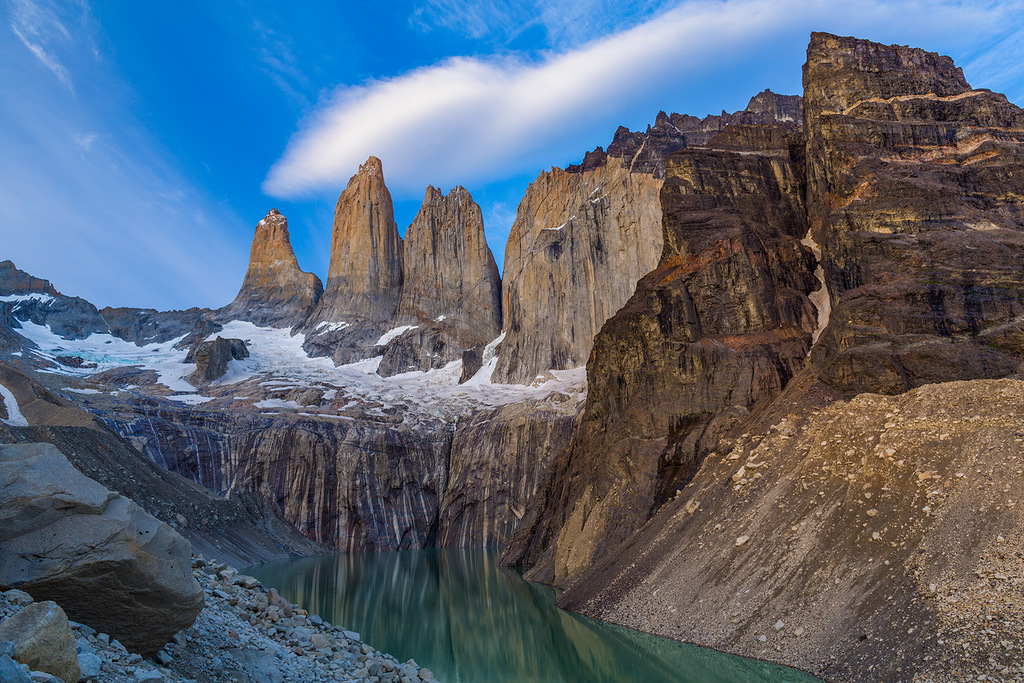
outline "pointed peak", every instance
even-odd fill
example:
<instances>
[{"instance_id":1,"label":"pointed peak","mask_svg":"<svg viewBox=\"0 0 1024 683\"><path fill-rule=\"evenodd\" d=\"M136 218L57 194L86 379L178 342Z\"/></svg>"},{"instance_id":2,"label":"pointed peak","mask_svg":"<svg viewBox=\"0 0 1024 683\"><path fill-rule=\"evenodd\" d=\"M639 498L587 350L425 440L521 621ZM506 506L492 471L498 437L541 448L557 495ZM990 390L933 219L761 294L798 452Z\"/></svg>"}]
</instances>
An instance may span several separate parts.
<instances>
[{"instance_id":1,"label":"pointed peak","mask_svg":"<svg viewBox=\"0 0 1024 683\"><path fill-rule=\"evenodd\" d=\"M360 166L359 171L360 174L367 174L382 175L383 173L382 163L380 159L372 155L368 157L366 162Z\"/></svg>"}]
</instances>

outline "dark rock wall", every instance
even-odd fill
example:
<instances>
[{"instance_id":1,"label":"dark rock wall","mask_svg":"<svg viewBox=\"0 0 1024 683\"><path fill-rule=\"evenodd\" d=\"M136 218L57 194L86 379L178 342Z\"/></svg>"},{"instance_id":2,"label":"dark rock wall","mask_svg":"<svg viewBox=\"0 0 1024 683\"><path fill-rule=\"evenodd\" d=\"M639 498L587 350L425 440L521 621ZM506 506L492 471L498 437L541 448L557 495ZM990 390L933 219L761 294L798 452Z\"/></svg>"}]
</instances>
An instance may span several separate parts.
<instances>
[{"instance_id":1,"label":"dark rock wall","mask_svg":"<svg viewBox=\"0 0 1024 683\"><path fill-rule=\"evenodd\" d=\"M798 240L804 234L802 138L796 133L777 126L736 126L717 136L708 148L689 148L667 159L668 177L661 194L664 217L664 250L660 266L640 281L634 296L598 333L588 365L588 400L581 424L570 446L552 465L537 518L519 534L503 559L508 562L536 566L533 576L561 583L613 549L643 524L664 501L687 482L724 433L743 420L750 410L773 399L805 363L816 316L807 296L815 287L813 256Z\"/></svg>"},{"instance_id":2,"label":"dark rock wall","mask_svg":"<svg viewBox=\"0 0 1024 683\"><path fill-rule=\"evenodd\" d=\"M808 213L812 232L823 248L823 267L833 301L832 322L814 356L824 380L849 395L864 391L896 393L927 383L956 379L1003 377L1018 372L1024 348L1020 318L1024 311L1024 275L1018 266L1024 255L1024 112L1001 95L971 88L949 58L920 50L814 33L804 71L808 172Z\"/></svg>"}]
</instances>

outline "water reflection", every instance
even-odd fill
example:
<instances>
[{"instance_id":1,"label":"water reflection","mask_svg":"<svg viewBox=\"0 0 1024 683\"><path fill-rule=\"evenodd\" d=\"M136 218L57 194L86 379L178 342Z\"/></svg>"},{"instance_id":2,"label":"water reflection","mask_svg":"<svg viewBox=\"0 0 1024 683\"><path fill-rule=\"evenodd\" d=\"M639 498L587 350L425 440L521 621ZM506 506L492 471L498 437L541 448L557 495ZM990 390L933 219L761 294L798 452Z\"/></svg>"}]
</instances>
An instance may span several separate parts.
<instances>
[{"instance_id":1,"label":"water reflection","mask_svg":"<svg viewBox=\"0 0 1024 683\"><path fill-rule=\"evenodd\" d=\"M411 657L445 683L615 683L638 680L644 683L809 682L818 680L799 671L727 655L587 619L554 608L554 589L524 581L515 571L496 566L495 551L454 549L334 555L282 561L246 570L294 602L329 621L359 632L367 643L404 661Z\"/></svg>"}]
</instances>

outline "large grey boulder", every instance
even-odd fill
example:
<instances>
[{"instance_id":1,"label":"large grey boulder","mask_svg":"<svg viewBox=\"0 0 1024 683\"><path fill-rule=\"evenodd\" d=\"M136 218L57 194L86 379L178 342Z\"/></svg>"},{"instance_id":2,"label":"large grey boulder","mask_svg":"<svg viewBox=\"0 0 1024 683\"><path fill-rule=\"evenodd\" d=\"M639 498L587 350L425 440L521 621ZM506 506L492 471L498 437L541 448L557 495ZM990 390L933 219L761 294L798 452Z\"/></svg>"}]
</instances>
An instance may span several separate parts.
<instances>
[{"instance_id":1,"label":"large grey boulder","mask_svg":"<svg viewBox=\"0 0 1024 683\"><path fill-rule=\"evenodd\" d=\"M81 677L77 656L75 640L65 613L54 601L32 603L12 616L0 622L0 641L11 641L14 645L14 659L36 671L48 673L68 683L77 683Z\"/></svg>"},{"instance_id":2,"label":"large grey boulder","mask_svg":"<svg viewBox=\"0 0 1024 683\"><path fill-rule=\"evenodd\" d=\"M0 446L0 589L19 588L28 592L37 600L55 600L72 619L119 639L128 649L145 655L155 653L176 633L192 624L204 604L203 591L191 574L191 547L188 541L130 501L80 473L52 444L22 444Z\"/></svg>"}]
</instances>

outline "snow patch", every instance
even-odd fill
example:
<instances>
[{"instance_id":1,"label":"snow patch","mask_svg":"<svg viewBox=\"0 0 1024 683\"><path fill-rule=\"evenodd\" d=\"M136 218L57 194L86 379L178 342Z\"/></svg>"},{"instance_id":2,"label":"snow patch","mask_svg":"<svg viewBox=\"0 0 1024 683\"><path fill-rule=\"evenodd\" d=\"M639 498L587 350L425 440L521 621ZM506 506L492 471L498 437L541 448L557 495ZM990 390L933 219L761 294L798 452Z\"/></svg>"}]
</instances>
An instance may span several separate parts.
<instances>
[{"instance_id":1,"label":"snow patch","mask_svg":"<svg viewBox=\"0 0 1024 683\"><path fill-rule=\"evenodd\" d=\"M20 427L29 427L28 421L21 413L16 399L12 392L5 386L0 383L0 395L5 405L8 418L0 420L9 426Z\"/></svg>"},{"instance_id":2,"label":"snow patch","mask_svg":"<svg viewBox=\"0 0 1024 683\"><path fill-rule=\"evenodd\" d=\"M817 262L817 266L814 272L815 277L819 280L821 287L807 296L817 310L817 323L812 335L812 347L816 344L821 334L829 323L831 308L831 302L824 276L824 272L821 263L821 251L819 246L814 240L809 229L807 235L801 240L801 244L808 247L814 255ZM811 351L808 350L808 357Z\"/></svg>"},{"instance_id":3,"label":"snow patch","mask_svg":"<svg viewBox=\"0 0 1024 683\"><path fill-rule=\"evenodd\" d=\"M202 404L214 400L214 397L207 397L196 394L179 394L177 395L166 396L167 399L191 405Z\"/></svg>"},{"instance_id":4,"label":"snow patch","mask_svg":"<svg viewBox=\"0 0 1024 683\"><path fill-rule=\"evenodd\" d=\"M43 303L50 304L55 300L53 296L47 294L37 293L28 293L30 294L18 295L10 295L0 296L0 302L12 302L19 303L31 301L36 301Z\"/></svg>"},{"instance_id":5,"label":"snow patch","mask_svg":"<svg viewBox=\"0 0 1024 683\"><path fill-rule=\"evenodd\" d=\"M442 314L437 317L434 320L438 322L444 321L447 317L446 315Z\"/></svg>"},{"instance_id":6,"label":"snow patch","mask_svg":"<svg viewBox=\"0 0 1024 683\"><path fill-rule=\"evenodd\" d=\"M381 356L337 367L329 357L310 357L304 349L305 335L281 328L259 327L248 321L229 321L219 333L222 337L244 339L251 355L245 360L229 362L229 374L217 380L216 385L227 385L241 378L257 377L264 387L325 388L327 401L342 394L356 405L365 401L386 405L402 405L413 425L419 419L453 420L471 410L493 408L527 399L541 399L556 390L580 397L585 396L585 369L553 372L549 381L532 385L509 385L492 383L491 378L497 362L494 352L504 336L496 338L484 350L484 367L466 384L458 385L462 372L461 360L456 360L442 368L421 372L411 372L386 378L376 375ZM17 331L37 344L40 357L54 362L54 355L77 355L99 367L93 369L57 367L49 372L84 377L116 367L133 366L156 371L160 382L180 396L167 398L180 402L205 401L184 378L195 369L194 365L182 363L187 352L172 349L174 341L140 347L107 334L91 336L84 340L65 340L52 333L48 327L25 322L25 328Z\"/></svg>"},{"instance_id":7,"label":"snow patch","mask_svg":"<svg viewBox=\"0 0 1024 683\"><path fill-rule=\"evenodd\" d=\"M406 332L417 328L417 325L407 325L394 328L386 332L379 338L375 344L375 346L383 346L392 340L402 335Z\"/></svg>"},{"instance_id":8,"label":"snow patch","mask_svg":"<svg viewBox=\"0 0 1024 683\"><path fill-rule=\"evenodd\" d=\"M482 364L481 369L477 371L472 378L463 383L462 387L476 387L484 385L491 385L493 372L496 367L498 359L496 352L496 347L502 343L507 333L503 331L497 338L485 346L482 356Z\"/></svg>"},{"instance_id":9,"label":"snow patch","mask_svg":"<svg viewBox=\"0 0 1024 683\"><path fill-rule=\"evenodd\" d=\"M85 394L89 395L102 393L100 390L92 388L83 388L65 387L61 390L81 394Z\"/></svg>"},{"instance_id":10,"label":"snow patch","mask_svg":"<svg viewBox=\"0 0 1024 683\"><path fill-rule=\"evenodd\" d=\"M51 362L55 366L45 372L82 377L118 367L133 366L155 371L159 382L176 392L194 392L196 388L183 379L195 367L183 363L187 350L176 350L172 347L183 339L185 335L159 345L154 344L139 346L109 334L91 334L88 338L77 340L64 339L53 332L49 325L38 325L29 321L22 321L22 328L14 331L35 344L39 350L33 353ZM81 357L88 363L96 363L96 368L71 368L59 365L54 358L58 355L72 355Z\"/></svg>"},{"instance_id":11,"label":"snow patch","mask_svg":"<svg viewBox=\"0 0 1024 683\"><path fill-rule=\"evenodd\" d=\"M320 334L335 331L339 331L351 326L353 324L349 322L333 322L323 321L317 325L313 332L316 334Z\"/></svg>"},{"instance_id":12,"label":"snow patch","mask_svg":"<svg viewBox=\"0 0 1024 683\"><path fill-rule=\"evenodd\" d=\"M295 401L288 401L280 399L264 399L254 404L255 407L261 409L278 409L301 410L302 406Z\"/></svg>"}]
</instances>

